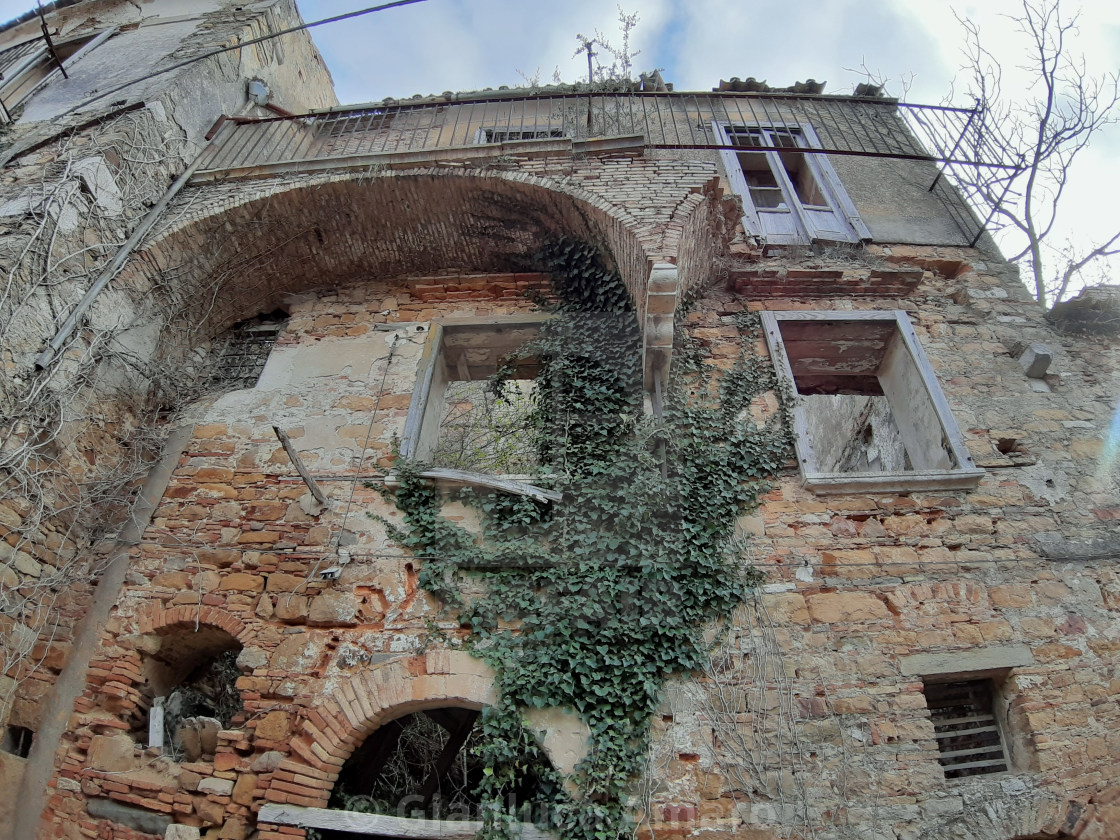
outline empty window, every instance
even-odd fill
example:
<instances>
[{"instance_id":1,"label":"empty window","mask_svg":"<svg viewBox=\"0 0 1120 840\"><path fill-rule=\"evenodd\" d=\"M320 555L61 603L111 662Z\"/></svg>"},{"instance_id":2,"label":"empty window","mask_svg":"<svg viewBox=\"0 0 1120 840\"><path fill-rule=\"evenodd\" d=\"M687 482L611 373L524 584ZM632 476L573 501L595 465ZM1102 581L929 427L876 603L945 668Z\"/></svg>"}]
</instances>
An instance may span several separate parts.
<instances>
[{"instance_id":1,"label":"empty window","mask_svg":"<svg viewBox=\"0 0 1120 840\"><path fill-rule=\"evenodd\" d=\"M715 123L716 134L720 145L734 147L721 152L732 188L743 198L745 231L772 244L789 244L817 242L856 242L872 238L825 155L803 151L821 147L810 125L738 126Z\"/></svg>"},{"instance_id":2,"label":"empty window","mask_svg":"<svg viewBox=\"0 0 1120 840\"><path fill-rule=\"evenodd\" d=\"M273 313L237 323L215 342L216 356L209 379L210 384L227 391L254 387L262 373L273 346L287 323L287 313L277 309Z\"/></svg>"},{"instance_id":3,"label":"empty window","mask_svg":"<svg viewBox=\"0 0 1120 840\"><path fill-rule=\"evenodd\" d=\"M915 337L913 327L903 311L880 312L762 312L763 326L778 375L794 396L795 446L806 487L817 492L831 493L929 488L963 488L975 486L983 474L973 463L931 367Z\"/></svg>"},{"instance_id":4,"label":"empty window","mask_svg":"<svg viewBox=\"0 0 1120 840\"><path fill-rule=\"evenodd\" d=\"M537 463L530 427L532 420L532 398L538 365L534 359L516 359L518 351L536 336L540 325L539 317L507 316L484 321L446 321L433 325L420 369L402 444L403 455L446 468L494 474L521 474L530 472ZM492 378L501 368L507 376L499 387Z\"/></svg>"},{"instance_id":5,"label":"empty window","mask_svg":"<svg viewBox=\"0 0 1120 840\"><path fill-rule=\"evenodd\" d=\"M529 126L519 126L515 127L484 127L479 129L476 135L476 143L501 143L505 142L561 138L565 136L561 128Z\"/></svg>"},{"instance_id":6,"label":"empty window","mask_svg":"<svg viewBox=\"0 0 1120 840\"><path fill-rule=\"evenodd\" d=\"M975 775L1002 772L1010 768L999 724L994 713L992 681L986 679L926 683L924 693L934 727L939 751L939 760L948 779Z\"/></svg>"}]
</instances>

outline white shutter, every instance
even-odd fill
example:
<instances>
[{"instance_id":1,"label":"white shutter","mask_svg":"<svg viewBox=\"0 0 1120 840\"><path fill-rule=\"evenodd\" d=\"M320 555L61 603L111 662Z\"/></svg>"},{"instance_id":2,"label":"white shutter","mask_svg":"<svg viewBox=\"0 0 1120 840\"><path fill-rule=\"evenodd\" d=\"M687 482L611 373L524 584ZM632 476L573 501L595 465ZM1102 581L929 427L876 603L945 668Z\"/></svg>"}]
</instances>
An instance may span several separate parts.
<instances>
[{"instance_id":1,"label":"white shutter","mask_svg":"<svg viewBox=\"0 0 1120 840\"><path fill-rule=\"evenodd\" d=\"M725 148L720 150L721 159L725 169L731 189L741 197L744 210L743 221L744 230L750 235L760 237L764 236L762 226L755 208L750 197L750 193L735 151ZM732 145L730 138L723 125L713 120L713 126L717 143L723 146Z\"/></svg>"},{"instance_id":2,"label":"white shutter","mask_svg":"<svg viewBox=\"0 0 1120 840\"><path fill-rule=\"evenodd\" d=\"M871 240L872 236L847 193L826 155L820 154L806 154L806 159L818 182L828 193L836 218L836 225L829 224L824 227L838 230L847 229L849 234L842 239L854 242ZM801 128L807 147L821 149L820 141L811 125L803 124ZM818 238L836 238L823 236Z\"/></svg>"}]
</instances>

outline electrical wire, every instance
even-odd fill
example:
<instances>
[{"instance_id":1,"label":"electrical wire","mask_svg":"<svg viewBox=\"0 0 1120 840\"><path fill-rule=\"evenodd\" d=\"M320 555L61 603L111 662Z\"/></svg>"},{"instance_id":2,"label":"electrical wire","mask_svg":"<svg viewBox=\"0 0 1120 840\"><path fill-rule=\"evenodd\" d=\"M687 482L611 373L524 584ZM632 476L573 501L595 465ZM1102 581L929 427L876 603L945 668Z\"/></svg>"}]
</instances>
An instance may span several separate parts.
<instances>
[{"instance_id":1,"label":"electrical wire","mask_svg":"<svg viewBox=\"0 0 1120 840\"><path fill-rule=\"evenodd\" d=\"M261 43L287 34L358 17L392 8L416 4L427 0L395 0L391 2L298 25L230 46L214 49L112 87L89 98L58 115L56 119L65 117L131 86L217 55Z\"/></svg>"}]
</instances>

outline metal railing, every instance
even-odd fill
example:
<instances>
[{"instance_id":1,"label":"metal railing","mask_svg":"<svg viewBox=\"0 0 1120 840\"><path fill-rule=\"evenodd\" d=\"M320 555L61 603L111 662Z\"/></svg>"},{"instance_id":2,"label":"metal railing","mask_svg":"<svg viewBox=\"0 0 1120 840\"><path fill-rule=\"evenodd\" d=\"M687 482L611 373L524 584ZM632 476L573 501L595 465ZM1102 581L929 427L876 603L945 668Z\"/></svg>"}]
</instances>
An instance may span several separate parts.
<instances>
[{"instance_id":1,"label":"metal railing","mask_svg":"<svg viewBox=\"0 0 1120 840\"><path fill-rule=\"evenodd\" d=\"M752 151L789 151L795 126L811 126L814 143L796 142L799 152L923 161L938 166L930 171L930 191L937 191L962 230L976 242L988 220L978 220L953 191L956 186L976 207L985 207L967 190L977 171L989 168L1012 171L1022 164L1008 159L993 127L987 125L981 105L969 108L901 103L888 99L778 94L641 92L528 94L514 91L488 94L460 94L399 103L361 105L293 116L238 121L204 151L194 180L266 174L310 168L376 164L381 155L418 161L441 150L444 157L514 154L532 148L518 141L553 141L564 144L628 136L653 149L743 150L735 142L735 127L766 127L782 146L751 145Z\"/></svg>"},{"instance_id":2,"label":"metal railing","mask_svg":"<svg viewBox=\"0 0 1120 840\"><path fill-rule=\"evenodd\" d=\"M615 136L643 136L648 147L678 149L735 148L722 143L713 125L775 127L811 124L819 140L821 153L933 161L956 165L1009 166L1001 159L999 147L969 133L980 124L976 109L906 104L888 100L766 94L632 93L611 94L559 94L430 99L415 103L358 106L292 117L280 117L241 122L207 153L200 171L232 170L314 160L430 150L525 140L567 138L576 141Z\"/></svg>"}]
</instances>

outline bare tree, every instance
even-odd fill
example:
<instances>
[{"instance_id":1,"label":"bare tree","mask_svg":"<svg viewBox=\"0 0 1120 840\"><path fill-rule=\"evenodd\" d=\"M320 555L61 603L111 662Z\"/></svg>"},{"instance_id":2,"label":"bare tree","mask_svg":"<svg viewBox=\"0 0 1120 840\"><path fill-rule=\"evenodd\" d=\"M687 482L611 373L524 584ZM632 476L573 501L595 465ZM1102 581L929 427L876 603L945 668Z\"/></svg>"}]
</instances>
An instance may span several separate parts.
<instances>
[{"instance_id":1,"label":"bare tree","mask_svg":"<svg viewBox=\"0 0 1120 840\"><path fill-rule=\"evenodd\" d=\"M1009 260L1023 264L1029 273L1028 284L1039 302L1051 306L1063 299L1080 273L1092 263L1120 253L1120 229L1100 243L1055 245L1053 240L1075 159L1105 127L1120 120L1120 80L1115 73L1095 77L1087 71L1084 56L1072 53L1072 42L1078 31L1078 13L1066 14L1060 0L1023 0L1021 15L1011 19L1027 45L1025 69L1031 81L1020 97L1004 91L1000 64L984 46L978 26L971 20L958 18L967 32L966 69L972 90L982 107L982 119L974 143L1000 148L1012 168L979 170L965 187L990 214L992 231L1003 232L1014 253Z\"/></svg>"}]
</instances>

